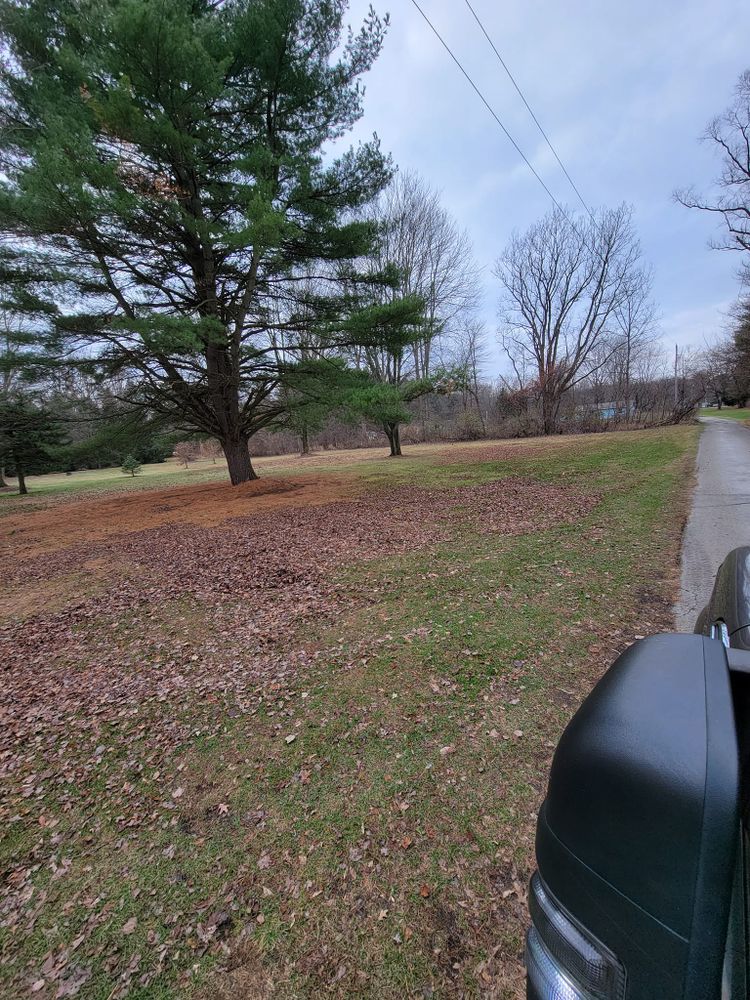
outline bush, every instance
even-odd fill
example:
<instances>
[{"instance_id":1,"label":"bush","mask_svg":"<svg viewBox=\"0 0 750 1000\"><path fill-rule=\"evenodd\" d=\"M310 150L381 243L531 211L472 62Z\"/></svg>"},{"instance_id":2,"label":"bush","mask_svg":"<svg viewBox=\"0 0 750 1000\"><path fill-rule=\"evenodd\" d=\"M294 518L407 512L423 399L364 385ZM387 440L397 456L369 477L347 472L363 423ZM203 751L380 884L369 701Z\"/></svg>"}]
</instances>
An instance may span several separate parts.
<instances>
[{"instance_id":1,"label":"bush","mask_svg":"<svg viewBox=\"0 0 750 1000\"><path fill-rule=\"evenodd\" d=\"M475 441L484 438L486 434L479 415L475 410L466 410L457 417L454 422L454 436L456 441Z\"/></svg>"}]
</instances>

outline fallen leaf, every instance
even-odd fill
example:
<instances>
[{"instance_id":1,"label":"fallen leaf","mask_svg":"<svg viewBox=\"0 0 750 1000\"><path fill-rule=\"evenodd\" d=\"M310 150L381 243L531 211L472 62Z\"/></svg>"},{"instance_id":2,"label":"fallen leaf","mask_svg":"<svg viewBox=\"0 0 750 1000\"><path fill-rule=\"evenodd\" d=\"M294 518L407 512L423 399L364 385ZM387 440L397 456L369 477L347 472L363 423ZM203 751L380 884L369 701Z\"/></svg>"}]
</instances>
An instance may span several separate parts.
<instances>
[{"instance_id":1,"label":"fallen leaf","mask_svg":"<svg viewBox=\"0 0 750 1000\"><path fill-rule=\"evenodd\" d=\"M60 985L55 995L57 1000L76 996L91 976L91 969L78 966L73 966L69 971L65 979L61 981Z\"/></svg>"}]
</instances>

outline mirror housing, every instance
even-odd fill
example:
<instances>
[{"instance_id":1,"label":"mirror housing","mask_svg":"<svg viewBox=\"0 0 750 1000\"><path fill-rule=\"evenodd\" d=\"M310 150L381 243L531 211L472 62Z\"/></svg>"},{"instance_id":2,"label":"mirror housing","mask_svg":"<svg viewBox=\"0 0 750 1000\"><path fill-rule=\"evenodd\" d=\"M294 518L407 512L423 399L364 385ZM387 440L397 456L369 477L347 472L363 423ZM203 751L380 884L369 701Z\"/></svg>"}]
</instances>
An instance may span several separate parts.
<instances>
[{"instance_id":1,"label":"mirror housing","mask_svg":"<svg viewBox=\"0 0 750 1000\"><path fill-rule=\"evenodd\" d=\"M536 847L539 872L545 888L563 913L605 947L625 969L628 997L697 1000L719 996L739 837L739 762L729 670L724 645L701 635L659 635L638 642L622 654L579 709L562 736L554 756L546 799L538 817Z\"/></svg>"}]
</instances>

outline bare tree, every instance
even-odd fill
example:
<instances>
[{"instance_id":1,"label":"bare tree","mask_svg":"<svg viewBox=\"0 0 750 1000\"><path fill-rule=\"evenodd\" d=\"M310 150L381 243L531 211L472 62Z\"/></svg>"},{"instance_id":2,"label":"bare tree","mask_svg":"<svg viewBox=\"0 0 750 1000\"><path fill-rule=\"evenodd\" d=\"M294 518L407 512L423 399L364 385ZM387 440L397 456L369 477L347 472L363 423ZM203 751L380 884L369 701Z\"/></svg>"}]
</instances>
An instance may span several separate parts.
<instances>
[{"instance_id":1,"label":"bare tree","mask_svg":"<svg viewBox=\"0 0 750 1000\"><path fill-rule=\"evenodd\" d=\"M735 312L735 320L732 334L733 354L735 363L734 370L734 380L735 398L739 405L746 405L748 397L750 397L750 299L744 298L737 306ZM738 403L741 398L742 403Z\"/></svg>"},{"instance_id":2,"label":"bare tree","mask_svg":"<svg viewBox=\"0 0 750 1000\"><path fill-rule=\"evenodd\" d=\"M417 295L424 303L423 335L411 346L410 373L416 380L431 376L434 342L462 325L478 300L478 274L468 236L440 203L439 195L414 172L398 173L374 206L371 217L379 226L382 238L375 255L375 268L380 269L394 264L399 274L398 294L404 296Z\"/></svg>"},{"instance_id":3,"label":"bare tree","mask_svg":"<svg viewBox=\"0 0 750 1000\"><path fill-rule=\"evenodd\" d=\"M701 373L705 387L705 395L711 397L719 408L723 405L734 405L744 407L750 395L750 300L741 298L730 312L729 324L723 335L717 341L702 352L701 363Z\"/></svg>"},{"instance_id":4,"label":"bare tree","mask_svg":"<svg viewBox=\"0 0 750 1000\"><path fill-rule=\"evenodd\" d=\"M486 435L486 421L480 401L481 379L481 370L487 359L486 341L484 324L480 320L470 319L454 336L450 352L453 365L462 372L461 386L464 411L470 399L474 404L482 435Z\"/></svg>"},{"instance_id":5,"label":"bare tree","mask_svg":"<svg viewBox=\"0 0 750 1000\"><path fill-rule=\"evenodd\" d=\"M470 321L478 299L478 274L468 237L440 203L438 194L413 172L397 176L367 213L367 219L378 227L380 239L368 259L370 275L394 274L394 284L382 283L378 306L399 300L419 302L422 308L418 325L349 351L348 355L356 367L366 371L374 383L385 388L371 398L378 403L367 407L373 421L382 425L388 437L392 456L401 455L399 423L408 421L412 412L409 406L433 393L450 393L459 385L458 373L443 365L444 350L435 351ZM435 353L440 354L440 364L435 363Z\"/></svg>"},{"instance_id":6,"label":"bare tree","mask_svg":"<svg viewBox=\"0 0 750 1000\"><path fill-rule=\"evenodd\" d=\"M191 461L195 461L200 455L199 446L196 441L185 441L179 442L174 446L173 455L184 467L187 470Z\"/></svg>"},{"instance_id":7,"label":"bare tree","mask_svg":"<svg viewBox=\"0 0 750 1000\"><path fill-rule=\"evenodd\" d=\"M676 198L685 206L715 213L723 218L727 231L726 238L713 244L717 248L750 252L750 70L746 70L736 84L734 101L725 111L710 122L702 138L715 144L722 159L722 170L716 181L718 191L711 196L702 196L691 188L676 193ZM750 280L750 263L745 259L741 269L745 280Z\"/></svg>"},{"instance_id":8,"label":"bare tree","mask_svg":"<svg viewBox=\"0 0 750 1000\"><path fill-rule=\"evenodd\" d=\"M628 423L636 416L635 372L641 361L655 343L657 331L657 313L652 297L652 269L634 267L624 283L622 298L614 313L614 328L611 335L599 339L592 350L588 363L589 373L582 382L593 407L611 410L613 420Z\"/></svg>"},{"instance_id":9,"label":"bare tree","mask_svg":"<svg viewBox=\"0 0 750 1000\"><path fill-rule=\"evenodd\" d=\"M719 410L732 395L732 385L735 367L734 348L733 340L729 334L725 334L721 339L707 346L702 352L701 375L703 381L705 397L716 405Z\"/></svg>"},{"instance_id":10,"label":"bare tree","mask_svg":"<svg viewBox=\"0 0 750 1000\"><path fill-rule=\"evenodd\" d=\"M618 314L624 309L640 265L640 248L632 227L630 208L624 205L574 222L557 207L523 233L514 235L493 270L502 284L503 346L520 381L522 371L534 369L542 414L542 427L545 435L556 432L560 408L565 393L603 364L617 347ZM611 338L610 351L600 351L602 344Z\"/></svg>"},{"instance_id":11,"label":"bare tree","mask_svg":"<svg viewBox=\"0 0 750 1000\"><path fill-rule=\"evenodd\" d=\"M222 453L220 444L217 440L208 438L200 442L198 446L198 456L206 460L210 459L215 466L217 459Z\"/></svg>"},{"instance_id":12,"label":"bare tree","mask_svg":"<svg viewBox=\"0 0 750 1000\"><path fill-rule=\"evenodd\" d=\"M657 323L656 308L652 297L653 273L650 268L633 267L627 276L623 288L623 295L615 310L619 340L611 357L612 380L617 389L617 401L622 404L622 409L627 421L631 419L633 407L632 390L634 364L655 339Z\"/></svg>"}]
</instances>

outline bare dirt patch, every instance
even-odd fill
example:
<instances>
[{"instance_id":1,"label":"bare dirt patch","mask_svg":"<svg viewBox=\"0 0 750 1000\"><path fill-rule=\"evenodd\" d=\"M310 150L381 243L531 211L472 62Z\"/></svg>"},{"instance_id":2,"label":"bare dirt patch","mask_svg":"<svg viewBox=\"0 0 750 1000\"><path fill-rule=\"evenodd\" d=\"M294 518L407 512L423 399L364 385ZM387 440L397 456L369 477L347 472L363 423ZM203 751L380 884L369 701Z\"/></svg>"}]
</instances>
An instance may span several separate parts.
<instances>
[{"instance_id":1,"label":"bare dirt patch","mask_svg":"<svg viewBox=\"0 0 750 1000\"><path fill-rule=\"evenodd\" d=\"M227 519L296 506L312 506L344 497L352 492L351 482L333 477L305 476L293 480L262 479L234 487L229 483L215 483L126 494L120 493L98 500L74 500L64 496L65 503L55 504L52 498L45 501L45 509L8 515L0 522L3 540L0 544L0 558L6 558L12 551L14 559L84 543L90 545L112 536L153 528L177 522L196 525L216 525Z\"/></svg>"}]
</instances>

